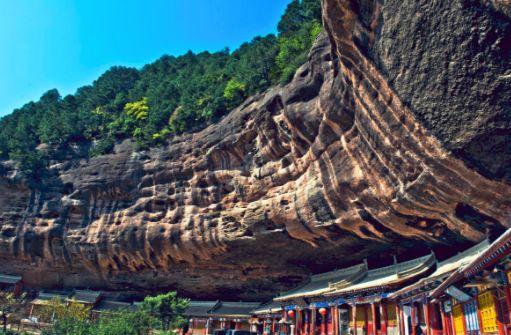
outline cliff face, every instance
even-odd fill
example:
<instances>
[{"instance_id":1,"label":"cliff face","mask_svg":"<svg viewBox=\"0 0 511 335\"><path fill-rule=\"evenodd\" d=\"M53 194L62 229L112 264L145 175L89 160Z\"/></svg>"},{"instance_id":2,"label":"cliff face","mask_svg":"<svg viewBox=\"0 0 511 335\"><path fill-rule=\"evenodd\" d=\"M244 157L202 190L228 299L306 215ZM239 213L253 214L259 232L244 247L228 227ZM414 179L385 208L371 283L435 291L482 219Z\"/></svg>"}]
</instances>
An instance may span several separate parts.
<instances>
[{"instance_id":1,"label":"cliff face","mask_svg":"<svg viewBox=\"0 0 511 335\"><path fill-rule=\"evenodd\" d=\"M129 291L146 291L171 288L198 297L260 298L297 284L311 271L326 270L366 258L381 259L405 252L409 255L482 240L488 231L498 231L510 225L511 202L510 49L511 24L506 1L373 1L323 0L323 11L326 33L321 34L310 54L310 61L300 68L291 84L251 98L218 123L197 133L174 139L168 146L135 153L129 141L117 146L113 155L55 162L43 187L32 189L6 162L0 170L0 272L23 274L26 283L38 286L77 286Z\"/></svg>"}]
</instances>

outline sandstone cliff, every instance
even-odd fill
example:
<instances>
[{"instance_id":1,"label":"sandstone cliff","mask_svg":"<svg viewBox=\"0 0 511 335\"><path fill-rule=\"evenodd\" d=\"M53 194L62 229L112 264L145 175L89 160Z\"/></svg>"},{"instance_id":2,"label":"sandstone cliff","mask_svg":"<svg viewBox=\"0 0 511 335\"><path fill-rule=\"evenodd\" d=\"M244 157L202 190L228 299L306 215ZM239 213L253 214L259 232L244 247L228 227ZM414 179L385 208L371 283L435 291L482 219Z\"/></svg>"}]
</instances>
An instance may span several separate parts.
<instances>
[{"instance_id":1,"label":"sandstone cliff","mask_svg":"<svg viewBox=\"0 0 511 335\"><path fill-rule=\"evenodd\" d=\"M175 288L198 297L260 298L297 284L311 271L322 271L370 257L374 260L388 259L393 254L405 256L427 252L429 247L442 252L481 240L489 230L497 232L510 225L511 201L511 104L511 25L509 5L505 1L323 0L325 33L321 34L310 53L310 61L300 69L291 83L251 98L218 123L199 132L174 139L167 146L137 153L129 141L117 146L114 154L89 159L72 159L54 163L44 183L35 189L6 162L0 169L0 272L23 274L26 283L38 286L73 286L142 291Z\"/></svg>"}]
</instances>

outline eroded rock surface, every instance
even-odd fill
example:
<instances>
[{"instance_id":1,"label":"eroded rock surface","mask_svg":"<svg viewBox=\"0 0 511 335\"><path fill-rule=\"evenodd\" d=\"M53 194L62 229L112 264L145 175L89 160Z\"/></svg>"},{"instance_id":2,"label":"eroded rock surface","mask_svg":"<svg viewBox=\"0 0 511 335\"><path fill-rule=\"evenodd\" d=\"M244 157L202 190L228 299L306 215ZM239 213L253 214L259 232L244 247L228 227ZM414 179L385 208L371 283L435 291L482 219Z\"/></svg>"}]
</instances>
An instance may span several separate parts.
<instances>
[{"instance_id":1,"label":"eroded rock surface","mask_svg":"<svg viewBox=\"0 0 511 335\"><path fill-rule=\"evenodd\" d=\"M324 0L323 10L326 33L321 34L310 54L310 61L299 70L290 84L251 98L218 123L200 132L174 139L168 146L137 153L129 141L117 146L114 154L94 158L55 162L43 187L33 188L6 162L0 170L0 272L23 274L26 282L36 286L73 286L129 291L150 291L176 288L193 297L264 298L298 283L311 271L324 271L369 257L372 261L386 260L394 254L410 257L432 248L441 252L482 240L487 232L498 232L510 225L511 202L510 169L510 29L509 8L505 1L372 1Z\"/></svg>"}]
</instances>

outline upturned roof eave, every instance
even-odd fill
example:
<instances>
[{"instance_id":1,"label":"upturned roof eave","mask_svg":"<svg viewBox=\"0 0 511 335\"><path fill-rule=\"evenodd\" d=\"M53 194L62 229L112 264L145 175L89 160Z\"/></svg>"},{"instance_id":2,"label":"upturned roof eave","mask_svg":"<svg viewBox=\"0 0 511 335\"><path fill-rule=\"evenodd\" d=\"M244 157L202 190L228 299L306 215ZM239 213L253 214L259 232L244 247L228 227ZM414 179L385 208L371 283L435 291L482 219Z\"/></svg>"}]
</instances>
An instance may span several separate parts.
<instances>
[{"instance_id":1,"label":"upturned roof eave","mask_svg":"<svg viewBox=\"0 0 511 335\"><path fill-rule=\"evenodd\" d=\"M285 302L291 300L303 298L309 298L323 295L335 289L332 286L343 281L353 278L355 283L359 282L368 271L366 262L352 266L313 276L304 284L298 287L288 291L273 299L273 301L280 302ZM327 282L325 287L313 290L291 294L290 293L299 291L305 288L314 282L313 278L319 278L331 273L339 273L337 278L333 275L332 281ZM360 275L361 271L363 275ZM346 276L342 276L343 273Z\"/></svg>"},{"instance_id":2,"label":"upturned roof eave","mask_svg":"<svg viewBox=\"0 0 511 335\"><path fill-rule=\"evenodd\" d=\"M473 275L470 270L473 270L474 268L478 268L485 263L485 260L492 256L502 247L508 245L507 249L511 248L511 228L510 228L492 243L488 246L489 247L473 260L462 268L455 271L446 279L434 290L429 294L429 297L435 299L439 297L448 287L456 282L461 280L466 277ZM477 272L481 270L479 269Z\"/></svg>"}]
</instances>

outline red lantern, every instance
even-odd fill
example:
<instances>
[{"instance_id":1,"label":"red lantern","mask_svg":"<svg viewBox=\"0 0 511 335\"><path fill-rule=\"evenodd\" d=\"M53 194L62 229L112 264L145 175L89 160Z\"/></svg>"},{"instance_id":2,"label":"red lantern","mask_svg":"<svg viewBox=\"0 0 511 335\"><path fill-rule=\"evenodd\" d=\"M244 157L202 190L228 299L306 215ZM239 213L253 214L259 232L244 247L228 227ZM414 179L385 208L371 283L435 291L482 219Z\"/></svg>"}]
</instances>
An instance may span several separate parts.
<instances>
[{"instance_id":1,"label":"red lantern","mask_svg":"<svg viewBox=\"0 0 511 335\"><path fill-rule=\"evenodd\" d=\"M295 311L293 310L289 310L288 312L288 316L292 318L295 316Z\"/></svg>"},{"instance_id":2,"label":"red lantern","mask_svg":"<svg viewBox=\"0 0 511 335\"><path fill-rule=\"evenodd\" d=\"M320 314L324 316L325 315L327 314L327 310L324 308L320 308L319 311Z\"/></svg>"}]
</instances>

